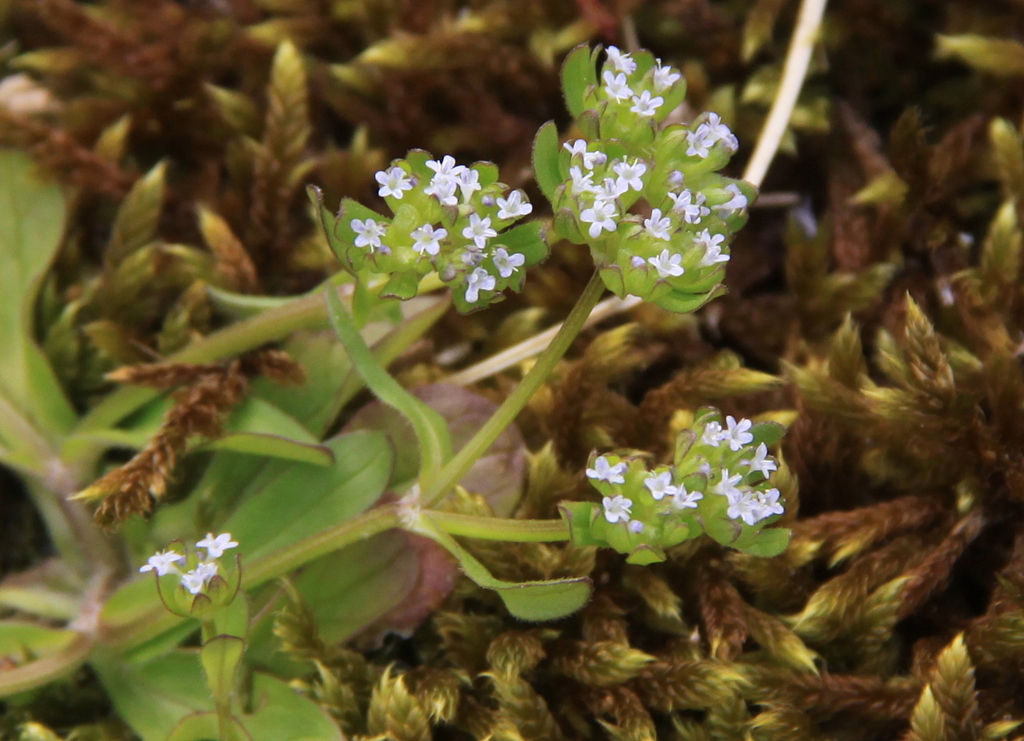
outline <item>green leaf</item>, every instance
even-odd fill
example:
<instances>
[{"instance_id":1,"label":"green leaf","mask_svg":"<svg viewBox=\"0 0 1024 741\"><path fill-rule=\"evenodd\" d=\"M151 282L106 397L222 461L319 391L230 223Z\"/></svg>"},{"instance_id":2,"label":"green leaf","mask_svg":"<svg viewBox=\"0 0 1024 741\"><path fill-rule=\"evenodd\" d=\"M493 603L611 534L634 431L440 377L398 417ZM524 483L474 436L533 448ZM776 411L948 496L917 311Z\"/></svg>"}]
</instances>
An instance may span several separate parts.
<instances>
[{"instance_id":1,"label":"green leaf","mask_svg":"<svg viewBox=\"0 0 1024 741\"><path fill-rule=\"evenodd\" d=\"M371 391L383 402L399 411L410 423L415 431L420 448L421 471L420 480L425 489L451 457L451 442L445 422L441 416L399 385L375 359L353 322L351 315L333 289L326 292L330 318L355 367Z\"/></svg>"},{"instance_id":2,"label":"green leaf","mask_svg":"<svg viewBox=\"0 0 1024 741\"><path fill-rule=\"evenodd\" d=\"M440 544L455 557L468 577L481 587L495 591L500 597L511 614L521 620L534 621L547 621L559 619L580 610L589 600L592 590L592 581L586 577L514 583L500 580L491 575L484 565L459 545L457 541L435 525L424 515L417 524L415 532L430 538Z\"/></svg>"},{"instance_id":3,"label":"green leaf","mask_svg":"<svg viewBox=\"0 0 1024 741\"><path fill-rule=\"evenodd\" d=\"M564 183L559 166L559 144L557 128L553 121L548 121L538 131L534 141L532 158L535 177L542 192L549 202L555 203L557 195L557 189Z\"/></svg>"},{"instance_id":4,"label":"green leaf","mask_svg":"<svg viewBox=\"0 0 1024 741\"><path fill-rule=\"evenodd\" d=\"M241 504L220 528L231 533L248 563L319 532L328 526L343 522L362 512L380 497L389 478L393 456L384 434L367 432L340 436L324 443L334 454L334 466L327 467L273 460L248 485L239 498Z\"/></svg>"},{"instance_id":5,"label":"green leaf","mask_svg":"<svg viewBox=\"0 0 1024 741\"><path fill-rule=\"evenodd\" d=\"M31 624L10 621L0 623L0 656L25 661L22 665L0 671L0 699L36 688L68 674L85 662L92 646L92 639L76 631L53 629Z\"/></svg>"},{"instance_id":6,"label":"green leaf","mask_svg":"<svg viewBox=\"0 0 1024 741\"><path fill-rule=\"evenodd\" d=\"M775 422L765 422L754 425L750 431L753 436L752 447L762 443L770 447L776 444L785 436L786 428L782 425Z\"/></svg>"},{"instance_id":7,"label":"green leaf","mask_svg":"<svg viewBox=\"0 0 1024 741\"><path fill-rule=\"evenodd\" d=\"M165 741L208 741L219 738L218 715L214 712L200 712L185 716L175 727ZM236 719L232 719L236 736L235 741L252 741L247 729Z\"/></svg>"},{"instance_id":8,"label":"green leaf","mask_svg":"<svg viewBox=\"0 0 1024 741\"><path fill-rule=\"evenodd\" d=\"M66 648L81 635L76 631L49 628L31 623L7 621L0 623L0 657L12 657L16 659L23 657L37 657L55 653Z\"/></svg>"},{"instance_id":9,"label":"green leaf","mask_svg":"<svg viewBox=\"0 0 1024 741\"><path fill-rule=\"evenodd\" d=\"M593 546L607 547L608 543L602 538L595 537L592 532L592 524L599 506L590 502L563 502L558 505L560 513L570 529L570 539L573 544L580 547Z\"/></svg>"},{"instance_id":10,"label":"green leaf","mask_svg":"<svg viewBox=\"0 0 1024 741\"><path fill-rule=\"evenodd\" d=\"M307 192L316 209L321 226L331 248L349 272L355 274L361 269L366 260L367 253L364 249L356 248L354 242L356 235L350 226L353 219L363 220L370 219L380 222L389 222L384 216L351 199L343 199L337 215L331 213L324 204L322 191L314 186L307 186Z\"/></svg>"},{"instance_id":11,"label":"green leaf","mask_svg":"<svg viewBox=\"0 0 1024 741\"><path fill-rule=\"evenodd\" d=\"M215 450L225 450L297 461L322 466L329 466L334 462L330 449L320 444L315 436L296 420L271 404L261 399L249 397L234 410L225 427L225 435L208 443L204 447Z\"/></svg>"},{"instance_id":12,"label":"green leaf","mask_svg":"<svg viewBox=\"0 0 1024 741\"><path fill-rule=\"evenodd\" d=\"M588 87L596 84L596 74L595 57L596 51L592 52L589 45L584 44L576 47L566 58L562 67L561 74L563 91L567 106L571 114L575 117L579 117L586 109L585 98Z\"/></svg>"},{"instance_id":13,"label":"green leaf","mask_svg":"<svg viewBox=\"0 0 1024 741\"><path fill-rule=\"evenodd\" d=\"M768 558L776 556L784 552L790 543L791 537L791 530L783 528L769 528L759 531L750 543L739 549L744 553L759 557Z\"/></svg>"},{"instance_id":14,"label":"green leaf","mask_svg":"<svg viewBox=\"0 0 1024 741\"><path fill-rule=\"evenodd\" d=\"M519 253L525 256L525 266L529 267L537 264L547 258L549 251L549 246L547 240L547 230L543 222L537 220L509 229L494 240L495 245L503 245L511 252Z\"/></svg>"},{"instance_id":15,"label":"green leaf","mask_svg":"<svg viewBox=\"0 0 1024 741\"><path fill-rule=\"evenodd\" d=\"M226 702L234 688L234 678L245 649L245 641L241 638L231 635L219 635L206 641L200 651L200 660L208 685L213 696L221 701Z\"/></svg>"},{"instance_id":16,"label":"green leaf","mask_svg":"<svg viewBox=\"0 0 1024 741\"><path fill-rule=\"evenodd\" d=\"M266 674L256 673L253 679L252 704L254 714L242 720L253 741L345 741L338 726L320 706L293 690L289 685Z\"/></svg>"}]
</instances>

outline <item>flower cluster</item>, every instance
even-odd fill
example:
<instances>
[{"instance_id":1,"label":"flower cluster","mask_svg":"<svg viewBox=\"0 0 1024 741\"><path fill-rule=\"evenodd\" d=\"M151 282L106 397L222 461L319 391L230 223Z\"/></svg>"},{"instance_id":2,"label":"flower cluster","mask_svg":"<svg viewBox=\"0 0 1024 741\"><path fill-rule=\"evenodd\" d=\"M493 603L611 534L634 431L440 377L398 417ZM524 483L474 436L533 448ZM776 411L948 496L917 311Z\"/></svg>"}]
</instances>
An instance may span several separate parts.
<instances>
[{"instance_id":1,"label":"flower cluster","mask_svg":"<svg viewBox=\"0 0 1024 741\"><path fill-rule=\"evenodd\" d=\"M585 475L603 496L601 504L573 503L562 506L573 529L573 541L610 546L630 555L631 562L642 563L664 559L664 549L705 533L717 541L737 549L762 555L775 555L779 537L761 529L784 511L780 491L769 482L779 463L769 455L768 446L781 438L782 428L774 423L753 424L750 420L727 417L723 421L719 412L710 408L699 411L692 428L681 433L674 462L649 469L641 458L609 454L592 456Z\"/></svg>"},{"instance_id":2,"label":"flower cluster","mask_svg":"<svg viewBox=\"0 0 1024 741\"><path fill-rule=\"evenodd\" d=\"M187 549L175 541L168 549L156 553L138 570L143 573L154 572L157 578L158 588L166 606L177 614L194 614L198 608L207 606L215 601L220 604L229 603L238 587L239 579L237 563L222 563L221 559L228 550L238 547L238 542L232 540L229 532L215 536L209 532L206 537L197 542L194 549Z\"/></svg>"},{"instance_id":3,"label":"flower cluster","mask_svg":"<svg viewBox=\"0 0 1024 741\"><path fill-rule=\"evenodd\" d=\"M386 201L394 215L391 220L347 198L336 216L320 211L330 243L349 271L355 274L364 268L391 276L381 295L406 299L415 295L422 277L433 270L452 288L456 306L462 311L480 308L500 299L503 289L521 290L526 268L547 256L546 238L539 223L512 226L534 210L523 191L510 189L498 181L497 167L481 161L471 166L460 165L449 155L436 159L423 150L412 150L404 160L397 160L376 175L379 195Z\"/></svg>"},{"instance_id":4,"label":"flower cluster","mask_svg":"<svg viewBox=\"0 0 1024 741\"><path fill-rule=\"evenodd\" d=\"M596 55L581 47L569 57L563 75L569 107L577 110L577 122L585 137L566 142L559 149L552 130L539 133L535 148L539 182L554 205L558 234L577 243L588 243L606 285L618 295L636 295L674 311L692 311L720 293L725 264L729 259L727 240L745 222L746 209L755 193L751 185L716 174L738 147L738 140L715 112L706 114L689 126L674 124L663 128L660 124L685 96L685 84L680 73L644 51L629 55L609 46L598 78L595 73Z\"/></svg>"}]
</instances>

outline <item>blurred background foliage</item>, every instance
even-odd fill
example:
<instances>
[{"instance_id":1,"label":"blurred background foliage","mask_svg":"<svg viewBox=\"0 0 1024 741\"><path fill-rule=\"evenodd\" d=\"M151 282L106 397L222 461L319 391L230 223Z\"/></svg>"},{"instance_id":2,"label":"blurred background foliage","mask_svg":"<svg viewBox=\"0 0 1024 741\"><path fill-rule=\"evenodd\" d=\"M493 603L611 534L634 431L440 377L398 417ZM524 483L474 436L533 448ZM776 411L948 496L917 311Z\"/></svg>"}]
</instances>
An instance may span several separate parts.
<instances>
[{"instance_id":1,"label":"blurred background foliage","mask_svg":"<svg viewBox=\"0 0 1024 741\"><path fill-rule=\"evenodd\" d=\"M664 457L691 410L712 401L728 413L792 423L781 451L793 473L787 492L794 545L779 558L762 562L706 544L681 546L664 565L637 569L613 554L535 544L470 546L498 578L529 579L591 573L599 588L581 614L544 627L517 623L467 580L415 633L357 649L325 645L300 601L280 615L278 629L287 650L310 670L297 686L327 708L348 735L395 739L902 739L946 741L1019 737L1024 710L1024 303L1021 272L1024 86L1024 5L1010 0L848 0L831 4L793 122L747 226L734 243L725 296L689 318L643 306L588 331L519 421L533 455L520 517L553 517L558 499L592 497L581 472L592 447L631 447ZM378 208L373 172L414 146L498 163L505 183L528 188L531 137L545 120L567 123L556 80L561 57L578 42L637 43L684 70L690 90L681 117L718 110L742 141L730 175L739 176L774 95L798 3L794 0L136 0L4 0L0 5L0 145L26 149L71 194L71 225L38 307L37 337L81 411L113 387L103 374L123 365L161 358L234 318L223 292L285 296L309 290L339 267L316 231L302 190L311 181L334 203L346 195ZM447 317L396 366L407 383L430 383L525 338L564 315L590 274L586 252L563 242L520 294L489 313ZM0 739L128 739L90 675L81 674L7 710L0 721ZM44 558L48 547L14 477L0 471L0 576ZM480 385L481 392L500 399L517 379L518 367Z\"/></svg>"}]
</instances>

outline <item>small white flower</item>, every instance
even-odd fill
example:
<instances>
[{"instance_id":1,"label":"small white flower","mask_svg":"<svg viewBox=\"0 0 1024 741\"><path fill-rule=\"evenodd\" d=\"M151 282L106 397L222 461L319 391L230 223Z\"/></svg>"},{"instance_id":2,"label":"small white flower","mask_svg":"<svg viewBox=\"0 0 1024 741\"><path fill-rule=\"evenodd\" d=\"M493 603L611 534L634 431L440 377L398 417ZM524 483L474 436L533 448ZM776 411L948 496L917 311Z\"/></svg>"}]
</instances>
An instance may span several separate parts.
<instances>
[{"instance_id":1,"label":"small white flower","mask_svg":"<svg viewBox=\"0 0 1024 741\"><path fill-rule=\"evenodd\" d=\"M220 558L226 550L237 547L239 544L231 539L230 533L224 533L214 537L212 533L208 533L204 539L196 543L196 547L205 549L207 552L207 558L212 559Z\"/></svg>"},{"instance_id":2,"label":"small white flower","mask_svg":"<svg viewBox=\"0 0 1024 741\"><path fill-rule=\"evenodd\" d=\"M584 165L585 169L592 169L596 166L603 166L607 161L607 155L602 151L586 152L583 157Z\"/></svg>"},{"instance_id":3,"label":"small white flower","mask_svg":"<svg viewBox=\"0 0 1024 741\"><path fill-rule=\"evenodd\" d=\"M380 185L378 193L381 197L393 197L399 200L403 198L404 192L413 189L413 184L412 180L409 176L401 167L394 166L386 170L375 173L375 178Z\"/></svg>"},{"instance_id":4,"label":"small white flower","mask_svg":"<svg viewBox=\"0 0 1024 741\"><path fill-rule=\"evenodd\" d=\"M175 552L171 550L160 551L149 558L146 565L143 566L138 570L143 573L155 570L158 576L164 576L170 573L177 573L178 569L174 564L186 561L184 555Z\"/></svg>"},{"instance_id":5,"label":"small white flower","mask_svg":"<svg viewBox=\"0 0 1024 741\"><path fill-rule=\"evenodd\" d=\"M636 62L631 58L630 54L621 52L616 46L608 46L606 49L608 60L618 73L632 74L637 68Z\"/></svg>"},{"instance_id":6,"label":"small white flower","mask_svg":"<svg viewBox=\"0 0 1024 741\"><path fill-rule=\"evenodd\" d=\"M499 247L495 252L493 256L493 263L502 278L509 278L515 273L517 269L523 266L525 262L525 256L518 253L509 254L505 249Z\"/></svg>"},{"instance_id":7,"label":"small white flower","mask_svg":"<svg viewBox=\"0 0 1024 741\"><path fill-rule=\"evenodd\" d=\"M434 176L428 186L424 189L424 193L436 197L442 205L452 206L457 205L457 199L455 195L458 185L455 177L448 175L441 175L439 174Z\"/></svg>"},{"instance_id":8,"label":"small white flower","mask_svg":"<svg viewBox=\"0 0 1024 741\"><path fill-rule=\"evenodd\" d=\"M181 584L193 595L199 594L207 585L213 577L217 575L217 565L212 562L199 563L194 570L187 572L181 576Z\"/></svg>"},{"instance_id":9,"label":"small white flower","mask_svg":"<svg viewBox=\"0 0 1024 741\"><path fill-rule=\"evenodd\" d=\"M620 462L612 466L605 456L599 456L595 461L594 468L590 468L586 469L586 475L590 478L614 484L623 484L625 481L624 476L628 467L625 462Z\"/></svg>"},{"instance_id":10,"label":"small white flower","mask_svg":"<svg viewBox=\"0 0 1024 741\"><path fill-rule=\"evenodd\" d=\"M435 228L429 224L425 224L412 231L411 235L414 240L413 249L419 254L427 254L434 256L438 254L440 249L440 240L446 238L448 234L447 230L443 228Z\"/></svg>"},{"instance_id":11,"label":"small white flower","mask_svg":"<svg viewBox=\"0 0 1024 741\"><path fill-rule=\"evenodd\" d=\"M633 501L620 494L613 497L603 497L604 516L609 523L624 522L629 522Z\"/></svg>"},{"instance_id":12,"label":"small white flower","mask_svg":"<svg viewBox=\"0 0 1024 741\"><path fill-rule=\"evenodd\" d=\"M469 221L469 226L464 228L462 234L465 238L473 240L475 245L478 250L483 250L488 239L497 236L497 231L491 228L491 217L486 217L481 219L478 214L470 214Z\"/></svg>"},{"instance_id":13,"label":"small white flower","mask_svg":"<svg viewBox=\"0 0 1024 741\"><path fill-rule=\"evenodd\" d=\"M764 519L776 514L783 514L784 510L783 506L779 501L780 492L776 487L765 491L756 493L757 510L758 520Z\"/></svg>"},{"instance_id":14,"label":"small white flower","mask_svg":"<svg viewBox=\"0 0 1024 741\"><path fill-rule=\"evenodd\" d=\"M467 275L467 279L465 298L468 303L475 303L479 298L479 292L483 290L487 291L495 289L496 281L494 277L488 273L486 269L477 267L471 274Z\"/></svg>"},{"instance_id":15,"label":"small white flower","mask_svg":"<svg viewBox=\"0 0 1024 741\"><path fill-rule=\"evenodd\" d=\"M729 261L730 257L728 254L722 254L721 246L725 239L725 235L717 234L712 235L709 230L705 229L698 233L694 240L694 245L704 249L704 254L699 263L702 266L711 266L715 264Z\"/></svg>"},{"instance_id":16,"label":"small white flower","mask_svg":"<svg viewBox=\"0 0 1024 741\"><path fill-rule=\"evenodd\" d=\"M649 91L644 91L638 96L634 95L631 100L633 104L629 110L643 117L653 117L657 111L664 103L664 99L661 96L653 97Z\"/></svg>"},{"instance_id":17,"label":"small white flower","mask_svg":"<svg viewBox=\"0 0 1024 741\"><path fill-rule=\"evenodd\" d=\"M673 202L673 210L681 214L684 221L689 224L699 224L704 216L709 214L710 210L703 205L706 200L705 196L701 193L694 194L690 189L685 189L678 194L669 192L668 196Z\"/></svg>"},{"instance_id":18,"label":"small white flower","mask_svg":"<svg viewBox=\"0 0 1024 741\"><path fill-rule=\"evenodd\" d=\"M648 233L659 239L667 241L671 240L671 221L667 216L663 217L660 209L653 209L650 217L644 220L643 224Z\"/></svg>"},{"instance_id":19,"label":"small white flower","mask_svg":"<svg viewBox=\"0 0 1024 741\"><path fill-rule=\"evenodd\" d=\"M676 277L683 275L685 271L681 264L682 256L678 254L673 254L666 248L657 256L648 259L648 263L656 269L661 278Z\"/></svg>"},{"instance_id":20,"label":"small white flower","mask_svg":"<svg viewBox=\"0 0 1024 741\"><path fill-rule=\"evenodd\" d=\"M655 92L662 92L666 90L676 83L682 75L670 66L663 65L661 61L657 59L657 64L654 70L653 77L653 81Z\"/></svg>"},{"instance_id":21,"label":"small white flower","mask_svg":"<svg viewBox=\"0 0 1024 741\"><path fill-rule=\"evenodd\" d=\"M462 198L464 202L468 202L474 192L483 189L479 182L479 172L465 167L456 177L456 182L461 192Z\"/></svg>"},{"instance_id":22,"label":"small white flower","mask_svg":"<svg viewBox=\"0 0 1024 741\"><path fill-rule=\"evenodd\" d=\"M628 191L629 187L625 184L621 178L614 179L607 176L602 184L595 189L595 197L599 200L613 201Z\"/></svg>"},{"instance_id":23,"label":"small white flower","mask_svg":"<svg viewBox=\"0 0 1024 741\"><path fill-rule=\"evenodd\" d=\"M679 486L677 491L673 496L671 503L673 509L681 510L688 508L694 508L698 507L697 501L703 499L703 495L700 491L688 492L684 486Z\"/></svg>"},{"instance_id":24,"label":"small white flower","mask_svg":"<svg viewBox=\"0 0 1024 741\"><path fill-rule=\"evenodd\" d=\"M464 264L469 267L476 267L482 262L484 255L482 251L476 250L474 245L468 245L465 250L461 255L461 259Z\"/></svg>"},{"instance_id":25,"label":"small white flower","mask_svg":"<svg viewBox=\"0 0 1024 741\"><path fill-rule=\"evenodd\" d=\"M727 416L726 421L728 429L721 433L721 438L723 442L728 442L731 450L735 452L740 450L743 446L753 441L753 435L749 431L753 425L750 419L742 419L738 422L733 416Z\"/></svg>"},{"instance_id":26,"label":"small white flower","mask_svg":"<svg viewBox=\"0 0 1024 741\"><path fill-rule=\"evenodd\" d=\"M638 534L643 532L645 528L643 523L638 520L631 520L628 524L629 531L635 534Z\"/></svg>"},{"instance_id":27,"label":"small white flower","mask_svg":"<svg viewBox=\"0 0 1024 741\"><path fill-rule=\"evenodd\" d=\"M685 177L683 172L679 170L674 170L669 173L668 180L669 184L678 187L682 186L684 181Z\"/></svg>"},{"instance_id":28,"label":"small white flower","mask_svg":"<svg viewBox=\"0 0 1024 741\"><path fill-rule=\"evenodd\" d=\"M626 75L622 73L616 75L610 70L605 70L602 76L605 82L604 90L608 97L613 98L617 101L628 99L633 96L633 92L627 83Z\"/></svg>"},{"instance_id":29,"label":"small white flower","mask_svg":"<svg viewBox=\"0 0 1024 741\"><path fill-rule=\"evenodd\" d=\"M500 197L497 198L497 205L499 206L498 217L502 219L513 219L522 217L531 213L533 209L532 205L524 199L524 193L519 190L514 190L509 195L507 199Z\"/></svg>"},{"instance_id":30,"label":"small white flower","mask_svg":"<svg viewBox=\"0 0 1024 741\"><path fill-rule=\"evenodd\" d=\"M580 219L584 222L590 224L588 232L592 239L598 238L602 230L615 231L617 224L615 217L617 213L615 203L604 199L599 199L589 208L583 210L580 215Z\"/></svg>"},{"instance_id":31,"label":"small white flower","mask_svg":"<svg viewBox=\"0 0 1024 741\"><path fill-rule=\"evenodd\" d=\"M764 477L768 478L771 472L777 470L777 464L772 460L767 458L768 452L767 444L761 442L757 448L753 459L741 461L741 463L746 463L752 472L757 471L761 472Z\"/></svg>"},{"instance_id":32,"label":"small white flower","mask_svg":"<svg viewBox=\"0 0 1024 741\"><path fill-rule=\"evenodd\" d=\"M730 475L728 469L723 469L721 475L721 480L715 486L713 491L719 495L726 496L730 503L740 497L742 493L737 486L742 479L742 475L738 474Z\"/></svg>"},{"instance_id":33,"label":"small white flower","mask_svg":"<svg viewBox=\"0 0 1024 741\"><path fill-rule=\"evenodd\" d=\"M706 424L702 437L702 443L715 447L717 447L721 441L722 427L718 422L713 421Z\"/></svg>"},{"instance_id":34,"label":"small white flower","mask_svg":"<svg viewBox=\"0 0 1024 741\"><path fill-rule=\"evenodd\" d=\"M737 185L730 184L724 189L733 194L733 197L726 203L713 207L716 210L727 212L739 211L748 206L748 200Z\"/></svg>"},{"instance_id":35,"label":"small white flower","mask_svg":"<svg viewBox=\"0 0 1024 741\"><path fill-rule=\"evenodd\" d=\"M467 169L464 165L457 165L455 159L450 155L445 155L440 161L434 160L428 160L425 165L436 173L432 181L439 177L444 178L452 178L456 177L463 171Z\"/></svg>"},{"instance_id":36,"label":"small white flower","mask_svg":"<svg viewBox=\"0 0 1024 741\"><path fill-rule=\"evenodd\" d=\"M630 188L639 191L643 190L644 185L641 178L647 171L647 165L636 159L631 164L626 161L616 162L611 169L619 176L619 180Z\"/></svg>"},{"instance_id":37,"label":"small white flower","mask_svg":"<svg viewBox=\"0 0 1024 741\"><path fill-rule=\"evenodd\" d=\"M584 156L587 152L587 141L583 139L578 139L571 142L567 142L563 143L563 147L569 152L571 156L574 155Z\"/></svg>"},{"instance_id":38,"label":"small white flower","mask_svg":"<svg viewBox=\"0 0 1024 741\"><path fill-rule=\"evenodd\" d=\"M752 492L748 490L739 493L735 498L730 498L729 506L727 510L727 516L733 519L740 519L748 525L754 525L760 518L761 506L756 495Z\"/></svg>"},{"instance_id":39,"label":"small white flower","mask_svg":"<svg viewBox=\"0 0 1024 741\"><path fill-rule=\"evenodd\" d=\"M702 159L706 158L709 154L709 149L715 143L707 136L708 132L707 129L703 124L694 131L690 131L687 135L688 147L686 152L687 156L696 156Z\"/></svg>"},{"instance_id":40,"label":"small white flower","mask_svg":"<svg viewBox=\"0 0 1024 741\"><path fill-rule=\"evenodd\" d=\"M654 499L658 501L662 500L666 495L673 496L678 492L679 487L672 485L672 475L671 471L667 470L660 473L652 472L645 478L644 484L651 494Z\"/></svg>"},{"instance_id":41,"label":"small white flower","mask_svg":"<svg viewBox=\"0 0 1024 741\"><path fill-rule=\"evenodd\" d=\"M704 137L712 143L721 142L725 145L728 150L733 153L739 149L739 143L737 137L732 133L728 126L721 122L721 117L716 113L710 111L707 115L707 121L698 128L706 127Z\"/></svg>"},{"instance_id":42,"label":"small white flower","mask_svg":"<svg viewBox=\"0 0 1024 741\"><path fill-rule=\"evenodd\" d=\"M579 166L573 166L569 169L572 182L571 190L574 195L579 195L585 193L592 193L597 190L592 180L593 173L589 173L584 174Z\"/></svg>"},{"instance_id":43,"label":"small white flower","mask_svg":"<svg viewBox=\"0 0 1024 741\"><path fill-rule=\"evenodd\" d=\"M645 267L645 260L641 257L637 255L633 255L630 259L631 268L632 267L637 269Z\"/></svg>"},{"instance_id":44,"label":"small white flower","mask_svg":"<svg viewBox=\"0 0 1024 741\"><path fill-rule=\"evenodd\" d=\"M386 231L386 225L379 223L372 219L367 219L363 221L354 218L350 223L351 228L357 235L354 241L355 247L369 247L371 252L376 249L381 247L381 239L384 235Z\"/></svg>"}]
</instances>

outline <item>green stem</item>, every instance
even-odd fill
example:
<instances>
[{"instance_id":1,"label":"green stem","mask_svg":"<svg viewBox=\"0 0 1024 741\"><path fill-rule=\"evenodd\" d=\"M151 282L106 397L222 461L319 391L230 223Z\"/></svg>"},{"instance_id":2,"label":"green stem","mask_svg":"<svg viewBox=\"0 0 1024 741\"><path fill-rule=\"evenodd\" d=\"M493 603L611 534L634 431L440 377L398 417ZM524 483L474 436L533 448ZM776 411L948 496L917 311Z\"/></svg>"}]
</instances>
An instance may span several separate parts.
<instances>
[{"instance_id":1,"label":"green stem","mask_svg":"<svg viewBox=\"0 0 1024 741\"><path fill-rule=\"evenodd\" d=\"M477 516L431 510L426 510L423 514L442 530L452 535L508 542L553 542L569 540L570 535L568 525L562 520L522 520Z\"/></svg>"},{"instance_id":2,"label":"green stem","mask_svg":"<svg viewBox=\"0 0 1024 741\"><path fill-rule=\"evenodd\" d=\"M519 384L475 435L443 468L435 479L423 489L422 497L427 506L434 504L448 493L464 476L522 410L534 394L548 378L582 328L587 318L600 299L604 286L599 274L595 272L574 307L551 343L538 357L536 362Z\"/></svg>"}]
</instances>

